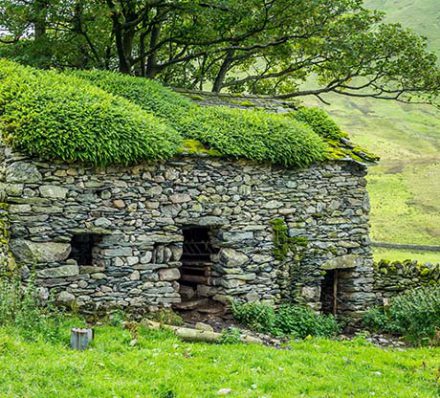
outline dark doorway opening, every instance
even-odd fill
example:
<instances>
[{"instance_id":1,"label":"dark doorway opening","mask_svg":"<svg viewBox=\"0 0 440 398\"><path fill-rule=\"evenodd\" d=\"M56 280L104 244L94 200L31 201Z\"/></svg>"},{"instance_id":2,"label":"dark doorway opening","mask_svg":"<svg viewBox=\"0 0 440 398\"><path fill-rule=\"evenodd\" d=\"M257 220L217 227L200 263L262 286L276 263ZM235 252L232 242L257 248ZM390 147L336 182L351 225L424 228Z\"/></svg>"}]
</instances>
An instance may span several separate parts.
<instances>
[{"instance_id":1,"label":"dark doorway opening","mask_svg":"<svg viewBox=\"0 0 440 398\"><path fill-rule=\"evenodd\" d=\"M71 242L71 252L69 256L70 259L74 259L80 265L94 265L94 253L96 249L96 245L101 242L102 238L101 235L86 233L82 233L73 236Z\"/></svg>"},{"instance_id":2,"label":"dark doorway opening","mask_svg":"<svg viewBox=\"0 0 440 398\"><path fill-rule=\"evenodd\" d=\"M180 270L181 276L179 282L181 286L180 290L182 301L187 301L196 298L200 298L203 292L208 293L207 287L212 286L212 256L218 252L217 248L213 247L212 242L212 230L208 227L192 226L194 227L185 227L183 230L184 243L183 241L183 253L181 259L182 265Z\"/></svg>"},{"instance_id":3,"label":"dark doorway opening","mask_svg":"<svg viewBox=\"0 0 440 398\"><path fill-rule=\"evenodd\" d=\"M322 312L325 314L331 314L336 315L338 311L338 269L332 270L327 270L321 285L321 294Z\"/></svg>"}]
</instances>

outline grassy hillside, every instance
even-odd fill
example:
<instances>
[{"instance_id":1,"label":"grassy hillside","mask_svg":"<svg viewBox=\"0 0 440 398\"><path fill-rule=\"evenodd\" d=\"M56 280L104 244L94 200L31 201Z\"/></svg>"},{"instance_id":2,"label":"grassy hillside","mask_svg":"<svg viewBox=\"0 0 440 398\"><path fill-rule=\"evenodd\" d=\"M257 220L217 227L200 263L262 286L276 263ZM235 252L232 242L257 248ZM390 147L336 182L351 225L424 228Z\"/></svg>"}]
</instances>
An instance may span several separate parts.
<instances>
[{"instance_id":1,"label":"grassy hillside","mask_svg":"<svg viewBox=\"0 0 440 398\"><path fill-rule=\"evenodd\" d=\"M393 102L375 100L343 98L339 96L326 96L332 105L325 107L345 130L349 131L356 142L381 155L382 161L370 171L369 184L372 206L372 238L376 240L399 243L429 244L440 245L440 111L428 106L398 104ZM366 5L387 11L389 21L399 21L429 38L431 49L440 54L440 2L436 0L368 0ZM440 253L431 253L423 258L440 262ZM319 104L313 99L307 99L309 104ZM387 255L382 250L381 255ZM396 258L395 251L392 256ZM407 257L408 253L402 254Z\"/></svg>"},{"instance_id":2,"label":"grassy hillside","mask_svg":"<svg viewBox=\"0 0 440 398\"><path fill-rule=\"evenodd\" d=\"M420 34L427 37L429 41L429 47L440 56L440 2L437 0L366 0L365 3L368 7L378 9L387 12L387 21L394 22L400 22L404 25L416 31Z\"/></svg>"}]
</instances>

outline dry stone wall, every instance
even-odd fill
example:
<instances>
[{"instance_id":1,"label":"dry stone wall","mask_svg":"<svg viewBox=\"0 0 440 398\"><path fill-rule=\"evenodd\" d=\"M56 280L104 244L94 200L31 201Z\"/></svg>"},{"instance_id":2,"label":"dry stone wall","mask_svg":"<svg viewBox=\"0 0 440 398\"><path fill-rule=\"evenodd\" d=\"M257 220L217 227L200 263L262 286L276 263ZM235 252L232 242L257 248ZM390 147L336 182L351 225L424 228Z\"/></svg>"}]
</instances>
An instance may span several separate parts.
<instances>
[{"instance_id":1,"label":"dry stone wall","mask_svg":"<svg viewBox=\"0 0 440 398\"><path fill-rule=\"evenodd\" d=\"M355 313L362 310L374 300L372 262L368 236L368 197L366 192L365 167L350 161L319 164L305 170L292 170L244 161L222 160L205 157L184 157L156 164L145 164L124 168L110 167L102 169L73 164L38 162L6 149L2 187L9 210L11 248L26 280L34 270L43 296L53 295L62 303L75 303L82 311L94 311L111 307L129 308L144 311L170 306L180 301L179 284L183 238L182 229L186 226L210 226L212 244L218 251L211 256L214 264L212 284L204 288L204 295L226 303L227 299L280 301L287 299L304 302L320 310L320 285L326 268L341 268L339 294L341 313ZM290 236L307 237L308 245L300 260L291 253L283 260L275 260L271 219L280 218L286 222ZM92 264L83 264L72 258L72 241L86 233L93 238Z\"/></svg>"},{"instance_id":2,"label":"dry stone wall","mask_svg":"<svg viewBox=\"0 0 440 398\"><path fill-rule=\"evenodd\" d=\"M380 305L387 304L394 297L408 290L424 286L436 285L440 285L440 264L426 263L421 263L409 260L392 262L386 260L382 260L374 265L374 291L376 295L376 304Z\"/></svg>"}]
</instances>

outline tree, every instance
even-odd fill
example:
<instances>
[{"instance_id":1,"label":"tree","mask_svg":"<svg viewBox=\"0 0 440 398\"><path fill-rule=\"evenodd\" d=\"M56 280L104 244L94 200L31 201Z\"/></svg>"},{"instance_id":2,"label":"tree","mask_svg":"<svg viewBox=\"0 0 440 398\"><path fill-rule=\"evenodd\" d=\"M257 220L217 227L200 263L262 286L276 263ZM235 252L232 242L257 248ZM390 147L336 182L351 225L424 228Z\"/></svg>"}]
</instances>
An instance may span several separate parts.
<instances>
[{"instance_id":1,"label":"tree","mask_svg":"<svg viewBox=\"0 0 440 398\"><path fill-rule=\"evenodd\" d=\"M432 102L439 93L440 75L436 57L426 51L426 40L397 24L384 24L382 13L364 8L362 0L95 0L0 0L0 23L8 32L2 40L14 48L25 42L30 50L40 43L40 50L49 60L44 66L117 69L121 72L158 79L168 84L182 87L272 95L281 98L293 98L312 94L322 99L322 94L332 92L342 95L409 101L418 96ZM33 32L34 39L30 39L29 32ZM307 80L307 89L302 88Z\"/></svg>"}]
</instances>

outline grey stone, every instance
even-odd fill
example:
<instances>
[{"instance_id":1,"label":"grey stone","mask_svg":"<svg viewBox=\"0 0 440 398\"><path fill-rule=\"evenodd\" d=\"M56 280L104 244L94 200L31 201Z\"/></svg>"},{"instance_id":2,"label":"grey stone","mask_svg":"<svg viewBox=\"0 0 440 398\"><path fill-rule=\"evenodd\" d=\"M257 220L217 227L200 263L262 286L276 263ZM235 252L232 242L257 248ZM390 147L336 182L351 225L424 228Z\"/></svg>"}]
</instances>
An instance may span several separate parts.
<instances>
[{"instance_id":1,"label":"grey stone","mask_svg":"<svg viewBox=\"0 0 440 398\"><path fill-rule=\"evenodd\" d=\"M10 243L10 248L17 260L17 261L26 263L57 262L66 260L71 251L71 245L66 243L46 242L35 242L19 239L13 239Z\"/></svg>"},{"instance_id":2,"label":"grey stone","mask_svg":"<svg viewBox=\"0 0 440 398\"><path fill-rule=\"evenodd\" d=\"M263 207L267 209L277 209L282 207L283 206L283 202L275 200L271 200L263 204Z\"/></svg>"},{"instance_id":3,"label":"grey stone","mask_svg":"<svg viewBox=\"0 0 440 398\"><path fill-rule=\"evenodd\" d=\"M249 231L227 231L229 232L224 232L222 233L222 237L225 241L234 242L238 242L251 239L255 238L253 232Z\"/></svg>"},{"instance_id":4,"label":"grey stone","mask_svg":"<svg viewBox=\"0 0 440 398\"><path fill-rule=\"evenodd\" d=\"M64 199L68 193L68 189L59 186L53 185L42 185L44 186L40 186L39 190L42 197L52 198L57 199Z\"/></svg>"},{"instance_id":5,"label":"grey stone","mask_svg":"<svg viewBox=\"0 0 440 398\"><path fill-rule=\"evenodd\" d=\"M203 331L207 331L212 332L214 331L214 328L210 325L205 323L199 322L198 321L195 325L195 329Z\"/></svg>"},{"instance_id":6,"label":"grey stone","mask_svg":"<svg viewBox=\"0 0 440 398\"><path fill-rule=\"evenodd\" d=\"M229 248L223 248L220 252L220 259L222 263L226 266L231 267L237 267L241 266L246 263L249 259L246 255L236 250Z\"/></svg>"},{"instance_id":7,"label":"grey stone","mask_svg":"<svg viewBox=\"0 0 440 398\"><path fill-rule=\"evenodd\" d=\"M42 176L37 167L33 164L26 162L16 162L9 165L6 169L6 182L11 183L37 183L42 180Z\"/></svg>"},{"instance_id":8,"label":"grey stone","mask_svg":"<svg viewBox=\"0 0 440 398\"><path fill-rule=\"evenodd\" d=\"M183 203L191 201L191 199L190 195L186 194L173 194L175 195L171 195L170 198L171 202L177 204Z\"/></svg>"},{"instance_id":9,"label":"grey stone","mask_svg":"<svg viewBox=\"0 0 440 398\"><path fill-rule=\"evenodd\" d=\"M53 268L48 268L41 270L40 269L37 273L37 277L40 278L63 278L80 275L79 274L79 267L76 265L66 265L62 266Z\"/></svg>"},{"instance_id":10,"label":"grey stone","mask_svg":"<svg viewBox=\"0 0 440 398\"><path fill-rule=\"evenodd\" d=\"M161 269L157 272L159 272L159 279L162 281L171 281L178 280L180 277L180 273L179 269L175 268L172 268L168 269Z\"/></svg>"},{"instance_id":11,"label":"grey stone","mask_svg":"<svg viewBox=\"0 0 440 398\"><path fill-rule=\"evenodd\" d=\"M56 301L60 304L69 306L70 305L75 301L75 296L72 294L66 291L61 291L57 297Z\"/></svg>"},{"instance_id":12,"label":"grey stone","mask_svg":"<svg viewBox=\"0 0 440 398\"><path fill-rule=\"evenodd\" d=\"M346 256L342 256L336 257L328 261L324 264L320 267L325 270L340 269L354 268L361 264L362 260L363 259L356 255L344 255Z\"/></svg>"},{"instance_id":13,"label":"grey stone","mask_svg":"<svg viewBox=\"0 0 440 398\"><path fill-rule=\"evenodd\" d=\"M97 219L96 219L94 223L95 226L101 228L109 228L112 224L112 223L109 219L102 217Z\"/></svg>"}]
</instances>

